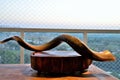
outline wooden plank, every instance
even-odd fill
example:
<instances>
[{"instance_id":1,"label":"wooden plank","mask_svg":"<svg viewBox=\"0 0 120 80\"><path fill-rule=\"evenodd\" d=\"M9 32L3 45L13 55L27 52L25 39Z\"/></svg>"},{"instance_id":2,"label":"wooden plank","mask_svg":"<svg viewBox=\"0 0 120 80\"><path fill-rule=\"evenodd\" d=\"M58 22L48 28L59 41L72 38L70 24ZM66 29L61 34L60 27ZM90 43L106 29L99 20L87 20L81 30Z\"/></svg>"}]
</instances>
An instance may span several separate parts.
<instances>
[{"instance_id":1,"label":"wooden plank","mask_svg":"<svg viewBox=\"0 0 120 80\"><path fill-rule=\"evenodd\" d=\"M70 75L71 74L64 75L60 75L56 74L52 75L53 74L46 75L42 74L38 74L37 71L33 70L30 66L30 64L0 64L0 80L120 80L106 73L104 73L106 72L93 65L90 65L90 66L87 72L86 72L82 74L77 73L73 75L72 74Z\"/></svg>"},{"instance_id":2,"label":"wooden plank","mask_svg":"<svg viewBox=\"0 0 120 80\"><path fill-rule=\"evenodd\" d=\"M91 74L95 76L100 80L120 80L111 75L106 73L105 71L101 69L94 65L91 65L89 68L89 72L91 72Z\"/></svg>"}]
</instances>

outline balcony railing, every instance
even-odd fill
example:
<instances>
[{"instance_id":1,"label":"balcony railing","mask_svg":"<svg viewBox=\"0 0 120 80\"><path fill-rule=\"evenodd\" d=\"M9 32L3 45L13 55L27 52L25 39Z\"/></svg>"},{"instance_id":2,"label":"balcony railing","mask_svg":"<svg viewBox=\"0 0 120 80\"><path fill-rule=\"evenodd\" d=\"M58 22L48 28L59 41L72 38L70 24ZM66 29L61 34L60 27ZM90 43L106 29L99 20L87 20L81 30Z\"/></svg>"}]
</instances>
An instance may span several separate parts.
<instances>
[{"instance_id":1,"label":"balcony railing","mask_svg":"<svg viewBox=\"0 0 120 80\"><path fill-rule=\"evenodd\" d=\"M10 34L9 33L13 32L17 32L19 36L25 40L27 40L29 43L29 40L31 40L32 36L27 34L31 33L35 35L34 38L37 39L35 38L36 34L33 33L36 33L41 32L38 35L42 36L41 35L41 33L47 34L51 33L51 34L55 35L52 37L54 37L60 34L66 33L79 37L77 36L81 36L79 38L83 40L87 45L88 43L88 46L95 50L96 50L100 51L104 49L108 49L113 52L113 53L117 58L117 60L114 62L104 62L106 63L98 62L93 62L93 64L94 64L105 70L109 73L114 75L115 73L117 77L120 78L120 75L119 70L118 70L120 65L119 64L120 60L119 59L120 59L119 48L120 40L119 42L120 36L119 38L120 32L120 30L116 29L50 29L34 28L0 28L0 32L4 33L7 32L8 32L8 36ZM20 64L29 63L29 56L27 57L25 57L25 53L29 54L32 53L26 50L21 47L19 47L21 48L17 50L21 51L16 53L21 53L19 54L21 55L16 57L20 57ZM95 40L99 42L95 44L96 47L92 47L92 44L93 46L95 41ZM35 40L36 44L40 44L41 43L36 41ZM46 37L51 37L51 35L47 35ZM91 37L91 35L96 35L93 37ZM105 42L104 41L104 40L108 41L107 43ZM11 34L14 35L16 35L16 33ZM114 44L113 42L117 42L117 45L116 43ZM106 36L107 34L107 38L106 40ZM5 37L4 38L8 37L7 36ZM96 48L98 47L99 45L99 48ZM104 46L107 45L109 46ZM117 39L116 37L117 35ZM30 39L28 39L29 37ZM91 44L90 42L91 40ZM99 37L100 36L102 37ZM2 40L2 37L1 38ZM114 46L111 46L112 45ZM110 66L111 65L113 66Z\"/></svg>"}]
</instances>

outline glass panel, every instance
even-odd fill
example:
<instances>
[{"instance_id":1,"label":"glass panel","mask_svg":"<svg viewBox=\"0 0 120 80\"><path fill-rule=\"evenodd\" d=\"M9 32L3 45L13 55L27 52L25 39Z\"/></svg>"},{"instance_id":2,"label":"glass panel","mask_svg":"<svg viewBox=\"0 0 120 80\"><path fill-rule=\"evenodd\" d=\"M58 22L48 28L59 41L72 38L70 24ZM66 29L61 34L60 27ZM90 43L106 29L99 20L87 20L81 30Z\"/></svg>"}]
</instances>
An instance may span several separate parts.
<instances>
[{"instance_id":1,"label":"glass panel","mask_svg":"<svg viewBox=\"0 0 120 80\"><path fill-rule=\"evenodd\" d=\"M0 64L16 64L20 63L20 48L18 44L14 41L10 41L4 44L0 44ZM17 32L0 32L0 40L2 40L9 37L16 36L14 35L18 36L21 34Z\"/></svg>"},{"instance_id":2,"label":"glass panel","mask_svg":"<svg viewBox=\"0 0 120 80\"><path fill-rule=\"evenodd\" d=\"M104 33L89 33L88 36L88 46L92 49L98 51L109 50L115 55L117 60L113 62L100 62L94 61L93 64L98 66L100 68L106 71L106 72L111 74L119 78L120 78L120 64L119 66L120 62L120 49L119 51L120 47L120 34L116 34Z\"/></svg>"},{"instance_id":3,"label":"glass panel","mask_svg":"<svg viewBox=\"0 0 120 80\"><path fill-rule=\"evenodd\" d=\"M48 42L54 38L64 33L50 32L25 32L25 41L34 45L40 45ZM68 44L64 43L61 44L56 47L50 50L63 50L68 51L73 50ZM25 50L25 63L30 63L30 53L33 53L31 51L27 50ZM71 34L69 35L75 36L81 39L82 41L83 39L83 34L81 33L65 33L67 34Z\"/></svg>"}]
</instances>

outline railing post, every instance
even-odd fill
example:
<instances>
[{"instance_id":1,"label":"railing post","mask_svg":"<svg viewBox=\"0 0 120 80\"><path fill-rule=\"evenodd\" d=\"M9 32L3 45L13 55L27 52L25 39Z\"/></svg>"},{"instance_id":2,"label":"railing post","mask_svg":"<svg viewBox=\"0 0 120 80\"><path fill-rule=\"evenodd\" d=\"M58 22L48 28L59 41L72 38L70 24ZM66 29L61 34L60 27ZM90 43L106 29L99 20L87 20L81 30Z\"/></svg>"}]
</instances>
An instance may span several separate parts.
<instances>
[{"instance_id":1,"label":"railing post","mask_svg":"<svg viewBox=\"0 0 120 80\"><path fill-rule=\"evenodd\" d=\"M84 32L83 35L83 40L86 45L87 43L87 32Z\"/></svg>"},{"instance_id":2,"label":"railing post","mask_svg":"<svg viewBox=\"0 0 120 80\"><path fill-rule=\"evenodd\" d=\"M24 64L24 48L20 47L20 64ZM24 39L24 32L20 32L21 38Z\"/></svg>"}]
</instances>

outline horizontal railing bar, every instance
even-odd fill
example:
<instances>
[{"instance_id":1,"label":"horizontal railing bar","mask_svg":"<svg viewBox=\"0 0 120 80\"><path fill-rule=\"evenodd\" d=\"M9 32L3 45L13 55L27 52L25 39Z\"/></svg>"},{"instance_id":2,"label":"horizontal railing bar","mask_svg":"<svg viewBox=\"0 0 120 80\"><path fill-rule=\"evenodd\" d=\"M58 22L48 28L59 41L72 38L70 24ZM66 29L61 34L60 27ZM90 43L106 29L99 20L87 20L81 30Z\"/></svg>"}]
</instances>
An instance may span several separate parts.
<instances>
[{"instance_id":1,"label":"horizontal railing bar","mask_svg":"<svg viewBox=\"0 0 120 80\"><path fill-rule=\"evenodd\" d=\"M20 31L29 32L70 32L79 33L77 32L85 33L83 32L92 33L120 33L120 30L114 29L115 30L107 29L49 29L35 28L0 28L0 31L13 32L22 32Z\"/></svg>"}]
</instances>

